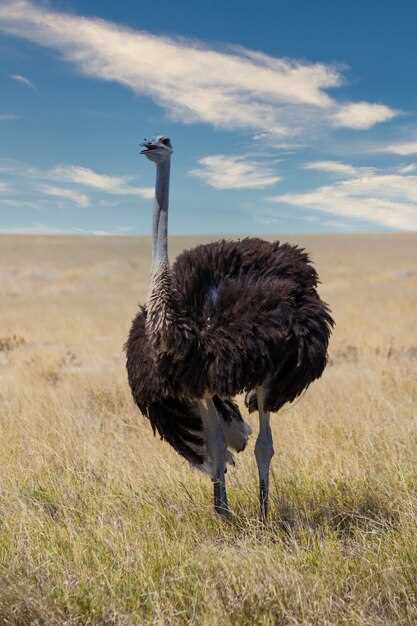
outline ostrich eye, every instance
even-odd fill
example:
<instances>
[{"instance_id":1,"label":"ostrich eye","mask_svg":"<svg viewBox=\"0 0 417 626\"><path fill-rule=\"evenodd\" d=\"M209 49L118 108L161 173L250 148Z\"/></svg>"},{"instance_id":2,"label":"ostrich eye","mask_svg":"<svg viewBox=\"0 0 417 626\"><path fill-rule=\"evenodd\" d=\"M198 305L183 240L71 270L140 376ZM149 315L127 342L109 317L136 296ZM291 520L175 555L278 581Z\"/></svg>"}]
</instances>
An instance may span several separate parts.
<instances>
[{"instance_id":1,"label":"ostrich eye","mask_svg":"<svg viewBox=\"0 0 417 626\"><path fill-rule=\"evenodd\" d=\"M166 146L169 147L171 147L171 144L169 138L164 138L160 141Z\"/></svg>"}]
</instances>

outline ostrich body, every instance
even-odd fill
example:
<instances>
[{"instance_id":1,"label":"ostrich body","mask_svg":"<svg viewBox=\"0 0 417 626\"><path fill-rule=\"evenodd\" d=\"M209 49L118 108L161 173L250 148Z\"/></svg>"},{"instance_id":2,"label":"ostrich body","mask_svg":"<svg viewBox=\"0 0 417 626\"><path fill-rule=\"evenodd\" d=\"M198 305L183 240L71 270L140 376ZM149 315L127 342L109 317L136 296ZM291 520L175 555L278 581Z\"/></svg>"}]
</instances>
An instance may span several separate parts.
<instances>
[{"instance_id":1,"label":"ostrich body","mask_svg":"<svg viewBox=\"0 0 417 626\"><path fill-rule=\"evenodd\" d=\"M232 449L240 451L245 448L250 431L232 398L245 391L248 411L259 410L259 434L256 441L255 454L259 474L261 518L267 518L269 467L274 453L269 414L277 411L287 402L291 402L316 379L320 377L326 365L328 341L333 323L328 308L316 291L318 277L305 251L295 246L248 237L236 242L222 240L185 251L169 267L167 246L169 177L172 148L168 138L160 137L144 144L143 154L156 163L157 170L153 227L152 279L147 305L141 308L133 322L126 345L128 378L134 400L144 415L148 417L154 430L194 466L210 475L214 485L214 506L218 513L228 513L225 479L226 464L233 463Z\"/></svg>"}]
</instances>

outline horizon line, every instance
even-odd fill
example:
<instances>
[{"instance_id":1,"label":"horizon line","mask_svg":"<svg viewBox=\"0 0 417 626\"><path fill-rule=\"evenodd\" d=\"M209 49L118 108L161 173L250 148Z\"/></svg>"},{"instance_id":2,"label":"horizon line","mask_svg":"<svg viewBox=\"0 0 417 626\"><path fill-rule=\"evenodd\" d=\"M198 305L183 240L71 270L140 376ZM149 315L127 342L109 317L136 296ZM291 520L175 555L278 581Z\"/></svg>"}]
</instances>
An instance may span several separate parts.
<instances>
[{"instance_id":1,"label":"horizon line","mask_svg":"<svg viewBox=\"0 0 417 626\"><path fill-rule=\"evenodd\" d=\"M366 236L417 235L417 230L413 231L397 231L352 231L316 232L312 231L308 232L278 232L268 233L264 232L250 233L245 232L225 233L218 232L208 233L194 232L196 233L174 233L169 235L168 238L203 238L207 237L226 238L240 237L238 238L263 237L267 238L276 237L302 237L306 236L317 237L357 236L361 237ZM0 230L0 237L27 237L31 236L52 237L87 237L108 238L112 237L123 238L152 238L151 233L144 234L136 233L124 233L100 231L79 232L67 231L38 231L10 229Z\"/></svg>"}]
</instances>

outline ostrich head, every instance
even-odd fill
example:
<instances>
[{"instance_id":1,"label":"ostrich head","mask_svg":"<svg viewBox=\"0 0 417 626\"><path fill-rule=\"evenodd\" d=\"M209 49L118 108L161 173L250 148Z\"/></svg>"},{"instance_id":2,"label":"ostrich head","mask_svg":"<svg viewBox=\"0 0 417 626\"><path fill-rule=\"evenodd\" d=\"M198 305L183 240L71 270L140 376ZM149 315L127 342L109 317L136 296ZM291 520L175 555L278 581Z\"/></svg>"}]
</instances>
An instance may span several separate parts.
<instances>
[{"instance_id":1,"label":"ostrich head","mask_svg":"<svg viewBox=\"0 0 417 626\"><path fill-rule=\"evenodd\" d=\"M146 140L142 143L143 148L140 153L143 154L150 160L158 164L163 162L169 158L173 151L170 139L165 136L159 136L154 139Z\"/></svg>"}]
</instances>

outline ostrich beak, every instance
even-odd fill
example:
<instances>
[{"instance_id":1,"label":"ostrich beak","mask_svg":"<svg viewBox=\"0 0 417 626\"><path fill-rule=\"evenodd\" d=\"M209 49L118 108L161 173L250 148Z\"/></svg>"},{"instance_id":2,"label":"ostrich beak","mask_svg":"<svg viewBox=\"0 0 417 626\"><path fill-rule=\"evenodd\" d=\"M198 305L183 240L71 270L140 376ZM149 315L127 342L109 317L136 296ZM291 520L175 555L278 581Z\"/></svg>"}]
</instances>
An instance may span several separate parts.
<instances>
[{"instance_id":1,"label":"ostrich beak","mask_svg":"<svg viewBox=\"0 0 417 626\"><path fill-rule=\"evenodd\" d=\"M148 152L157 148L157 146L156 146L149 141L144 141L140 146L144 148L140 151L140 154L145 154Z\"/></svg>"}]
</instances>

